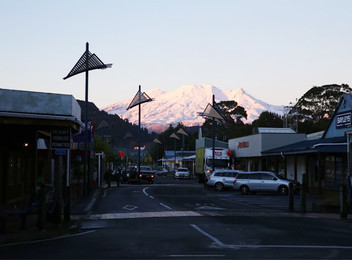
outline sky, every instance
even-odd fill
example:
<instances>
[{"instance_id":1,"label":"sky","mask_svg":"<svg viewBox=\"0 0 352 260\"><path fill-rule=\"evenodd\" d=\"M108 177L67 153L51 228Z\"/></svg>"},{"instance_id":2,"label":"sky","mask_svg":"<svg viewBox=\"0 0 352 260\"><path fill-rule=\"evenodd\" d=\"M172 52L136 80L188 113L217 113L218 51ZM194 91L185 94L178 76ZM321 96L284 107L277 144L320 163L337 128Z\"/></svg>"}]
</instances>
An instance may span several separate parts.
<instances>
[{"instance_id":1,"label":"sky","mask_svg":"<svg viewBox=\"0 0 352 260\"><path fill-rule=\"evenodd\" d=\"M0 0L0 88L65 94L69 94L80 100L85 100L85 73L63 80L85 51L87 41L91 52L96 54L104 63L113 63L112 69L89 71L88 99L100 109L127 98L133 98L140 86L148 95L148 90L158 88L165 91L173 91L185 85L195 85L210 84L225 90L242 88L255 98L273 105L289 105L314 86L330 84L352 84L352 1L348 0L104 0L100 1L92 0Z\"/></svg>"}]
</instances>

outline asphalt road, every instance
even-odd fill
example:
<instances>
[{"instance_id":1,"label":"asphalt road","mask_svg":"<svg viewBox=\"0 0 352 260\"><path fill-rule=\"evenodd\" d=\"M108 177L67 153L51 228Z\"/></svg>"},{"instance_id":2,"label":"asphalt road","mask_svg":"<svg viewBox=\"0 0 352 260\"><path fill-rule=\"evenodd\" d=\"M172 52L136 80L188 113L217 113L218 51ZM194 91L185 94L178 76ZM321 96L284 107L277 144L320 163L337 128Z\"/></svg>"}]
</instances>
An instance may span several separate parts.
<instances>
[{"instance_id":1,"label":"asphalt road","mask_svg":"<svg viewBox=\"0 0 352 260\"><path fill-rule=\"evenodd\" d=\"M89 214L82 216L81 229L80 233L54 239L0 247L0 258L67 259L90 259L105 258L124 259L128 258L169 259L333 259L350 259L352 255L352 224L347 220L306 215L288 212L288 197L275 194L260 194L245 196L233 191L217 192L191 180L175 180L160 177L151 185L124 185L120 187L104 188L91 204Z\"/></svg>"}]
</instances>

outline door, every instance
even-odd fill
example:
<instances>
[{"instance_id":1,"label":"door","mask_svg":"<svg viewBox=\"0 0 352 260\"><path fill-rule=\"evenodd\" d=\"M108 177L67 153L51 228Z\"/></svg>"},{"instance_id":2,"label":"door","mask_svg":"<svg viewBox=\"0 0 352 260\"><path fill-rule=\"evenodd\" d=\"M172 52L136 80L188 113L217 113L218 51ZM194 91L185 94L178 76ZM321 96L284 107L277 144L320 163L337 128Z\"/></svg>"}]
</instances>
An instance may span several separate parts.
<instances>
[{"instance_id":1,"label":"door","mask_svg":"<svg viewBox=\"0 0 352 260\"><path fill-rule=\"evenodd\" d=\"M261 187L263 191L276 191L278 188L278 183L277 181L278 179L270 174L266 173L261 173Z\"/></svg>"}]
</instances>

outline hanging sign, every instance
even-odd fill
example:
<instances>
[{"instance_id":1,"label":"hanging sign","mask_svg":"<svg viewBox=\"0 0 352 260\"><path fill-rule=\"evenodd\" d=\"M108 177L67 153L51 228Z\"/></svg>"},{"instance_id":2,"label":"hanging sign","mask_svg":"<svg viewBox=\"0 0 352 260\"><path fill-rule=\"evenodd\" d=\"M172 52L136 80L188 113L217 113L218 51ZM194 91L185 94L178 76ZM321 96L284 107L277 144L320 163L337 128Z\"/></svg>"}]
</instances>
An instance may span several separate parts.
<instances>
[{"instance_id":1,"label":"hanging sign","mask_svg":"<svg viewBox=\"0 0 352 260\"><path fill-rule=\"evenodd\" d=\"M70 128L63 128L61 129L51 129L51 149L70 149L71 141L71 132Z\"/></svg>"}]
</instances>

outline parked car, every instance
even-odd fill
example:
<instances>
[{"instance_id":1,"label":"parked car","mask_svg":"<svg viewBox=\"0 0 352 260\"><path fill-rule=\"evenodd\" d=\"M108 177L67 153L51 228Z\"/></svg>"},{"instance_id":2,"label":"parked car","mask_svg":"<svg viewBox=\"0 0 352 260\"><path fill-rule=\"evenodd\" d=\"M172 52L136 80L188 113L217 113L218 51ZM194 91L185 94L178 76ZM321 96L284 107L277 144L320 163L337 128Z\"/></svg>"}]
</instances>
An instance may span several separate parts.
<instances>
[{"instance_id":1,"label":"parked car","mask_svg":"<svg viewBox=\"0 0 352 260\"><path fill-rule=\"evenodd\" d=\"M190 176L190 174L188 168L182 167L178 168L175 172L175 177L176 179L181 178L189 178Z\"/></svg>"},{"instance_id":2,"label":"parked car","mask_svg":"<svg viewBox=\"0 0 352 260\"><path fill-rule=\"evenodd\" d=\"M160 166L158 166L156 171L156 175L161 176L166 176L168 172L164 167Z\"/></svg>"},{"instance_id":3,"label":"parked car","mask_svg":"<svg viewBox=\"0 0 352 260\"><path fill-rule=\"evenodd\" d=\"M236 177L240 171L236 170L231 170L220 169L216 170L209 176L207 181L207 185L213 187L218 191L222 191L226 188L233 188L233 183L236 178Z\"/></svg>"},{"instance_id":4,"label":"parked car","mask_svg":"<svg viewBox=\"0 0 352 260\"><path fill-rule=\"evenodd\" d=\"M239 173L234 181L233 186L234 190L239 190L244 196L250 192L264 191L269 192L278 192L283 195L287 195L289 190L289 185L292 181L288 180L277 174L272 172L260 171L255 172L245 172Z\"/></svg>"}]
</instances>

